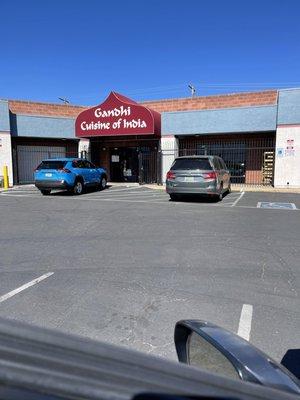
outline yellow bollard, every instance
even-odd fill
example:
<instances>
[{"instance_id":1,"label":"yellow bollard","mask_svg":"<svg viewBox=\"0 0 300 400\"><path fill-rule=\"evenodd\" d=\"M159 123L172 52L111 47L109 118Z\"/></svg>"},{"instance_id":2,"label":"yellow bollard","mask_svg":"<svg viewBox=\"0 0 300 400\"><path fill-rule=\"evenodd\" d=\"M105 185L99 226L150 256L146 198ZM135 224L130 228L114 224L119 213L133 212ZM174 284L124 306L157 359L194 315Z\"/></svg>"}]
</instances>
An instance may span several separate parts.
<instances>
[{"instance_id":1,"label":"yellow bollard","mask_svg":"<svg viewBox=\"0 0 300 400\"><path fill-rule=\"evenodd\" d=\"M6 166L4 166L3 169L4 186L4 189L8 189L9 187L8 169L8 167Z\"/></svg>"}]
</instances>

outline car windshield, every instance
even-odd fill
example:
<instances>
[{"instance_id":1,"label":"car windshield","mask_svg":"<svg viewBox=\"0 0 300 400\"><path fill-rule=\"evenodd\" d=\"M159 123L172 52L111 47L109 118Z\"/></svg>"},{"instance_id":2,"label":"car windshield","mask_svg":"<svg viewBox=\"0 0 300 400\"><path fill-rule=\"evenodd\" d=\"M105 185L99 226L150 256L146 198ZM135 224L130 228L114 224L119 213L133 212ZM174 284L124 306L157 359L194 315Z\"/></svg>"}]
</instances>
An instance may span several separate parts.
<instances>
[{"instance_id":1,"label":"car windshield","mask_svg":"<svg viewBox=\"0 0 300 400\"><path fill-rule=\"evenodd\" d=\"M174 164L172 165L171 170L212 170L212 166L210 164L209 160L204 158L181 158L183 159L179 159L175 160Z\"/></svg>"},{"instance_id":2,"label":"car windshield","mask_svg":"<svg viewBox=\"0 0 300 400\"><path fill-rule=\"evenodd\" d=\"M37 170L46 169L61 169L65 167L66 163L66 161L62 161L55 160L51 161L43 161L37 168Z\"/></svg>"}]
</instances>

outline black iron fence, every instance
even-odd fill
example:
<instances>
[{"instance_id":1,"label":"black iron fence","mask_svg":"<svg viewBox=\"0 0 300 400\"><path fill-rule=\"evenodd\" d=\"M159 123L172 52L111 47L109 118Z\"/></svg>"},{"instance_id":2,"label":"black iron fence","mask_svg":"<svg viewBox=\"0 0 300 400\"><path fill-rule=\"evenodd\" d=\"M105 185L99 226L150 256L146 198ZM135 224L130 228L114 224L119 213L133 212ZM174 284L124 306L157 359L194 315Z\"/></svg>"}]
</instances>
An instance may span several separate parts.
<instances>
[{"instance_id":1,"label":"black iron fence","mask_svg":"<svg viewBox=\"0 0 300 400\"><path fill-rule=\"evenodd\" d=\"M161 152L157 150L151 150L147 151L139 151L139 184L151 184L153 183L162 184L162 159Z\"/></svg>"},{"instance_id":2,"label":"black iron fence","mask_svg":"<svg viewBox=\"0 0 300 400\"><path fill-rule=\"evenodd\" d=\"M153 183L162 184L163 180L162 175L171 164L176 156L201 155L216 155L222 157L226 164L232 176L232 183L250 185L273 185L275 158L275 138L265 138L267 139L254 140L218 141L214 140L200 141L195 142L180 140L178 149L171 149L162 152L157 149L139 149L138 158L139 175L138 180L140 184L149 184ZM24 184L33 182L34 178L34 171L43 159L52 158L71 157L78 158L78 152L68 152L64 147L47 147L37 146L34 148L26 146L17 146L13 151L14 183ZM88 158L88 154L82 152L80 156L83 158Z\"/></svg>"},{"instance_id":3,"label":"black iron fence","mask_svg":"<svg viewBox=\"0 0 300 400\"><path fill-rule=\"evenodd\" d=\"M229 140L212 140L192 142L181 140L179 144L178 156L197 155L216 155L221 157L225 162L231 174L232 183L251 185L273 185L275 158L275 137L268 137L268 138Z\"/></svg>"}]
</instances>

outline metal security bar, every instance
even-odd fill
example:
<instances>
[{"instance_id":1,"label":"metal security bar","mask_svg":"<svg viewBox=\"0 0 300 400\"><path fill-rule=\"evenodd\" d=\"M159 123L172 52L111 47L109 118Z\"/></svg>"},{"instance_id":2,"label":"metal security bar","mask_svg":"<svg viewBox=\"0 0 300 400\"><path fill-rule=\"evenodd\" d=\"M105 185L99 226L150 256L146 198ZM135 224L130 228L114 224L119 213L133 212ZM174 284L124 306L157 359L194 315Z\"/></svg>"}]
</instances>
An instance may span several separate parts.
<instances>
[{"instance_id":1,"label":"metal security bar","mask_svg":"<svg viewBox=\"0 0 300 400\"><path fill-rule=\"evenodd\" d=\"M14 184L28 184L34 182L34 171L37 167L44 159L59 158L72 157L77 158L79 153L71 152L67 152L64 147L36 146L36 149L32 149L32 147L26 146L18 146L13 149L13 157L14 179ZM83 153L82 158L86 158Z\"/></svg>"},{"instance_id":2,"label":"metal security bar","mask_svg":"<svg viewBox=\"0 0 300 400\"><path fill-rule=\"evenodd\" d=\"M139 184L150 184L155 183L160 184L162 183L161 176L161 152L157 150L152 150L148 149L150 150L139 151Z\"/></svg>"},{"instance_id":3,"label":"metal security bar","mask_svg":"<svg viewBox=\"0 0 300 400\"><path fill-rule=\"evenodd\" d=\"M231 179L232 183L248 185L273 185L275 154L275 137L269 137L265 138L224 139L215 139L179 140L179 156L196 155L216 155L222 157L226 164L231 174Z\"/></svg>"}]
</instances>

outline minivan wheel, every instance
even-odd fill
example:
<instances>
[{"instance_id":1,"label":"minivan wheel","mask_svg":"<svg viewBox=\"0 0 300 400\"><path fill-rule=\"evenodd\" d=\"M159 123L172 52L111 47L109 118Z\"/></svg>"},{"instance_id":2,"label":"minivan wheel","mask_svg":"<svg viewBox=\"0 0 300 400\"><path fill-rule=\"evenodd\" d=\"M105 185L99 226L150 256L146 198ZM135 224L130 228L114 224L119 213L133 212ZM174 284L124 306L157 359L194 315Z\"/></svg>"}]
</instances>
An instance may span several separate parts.
<instances>
[{"instance_id":1,"label":"minivan wheel","mask_svg":"<svg viewBox=\"0 0 300 400\"><path fill-rule=\"evenodd\" d=\"M178 200L178 195L173 193L171 193L170 195L169 193L170 199L171 201L175 201Z\"/></svg>"},{"instance_id":2,"label":"minivan wheel","mask_svg":"<svg viewBox=\"0 0 300 400\"><path fill-rule=\"evenodd\" d=\"M51 191L51 190L46 189L42 189L41 191L42 195L50 195Z\"/></svg>"},{"instance_id":3,"label":"minivan wheel","mask_svg":"<svg viewBox=\"0 0 300 400\"><path fill-rule=\"evenodd\" d=\"M73 188L73 192L75 195L79 195L82 194L83 190L83 185L82 181L78 180L79 181L76 181L74 186Z\"/></svg>"},{"instance_id":4,"label":"minivan wheel","mask_svg":"<svg viewBox=\"0 0 300 400\"><path fill-rule=\"evenodd\" d=\"M223 197L223 183L221 183L220 187L220 191L218 195L218 201L222 201Z\"/></svg>"}]
</instances>

